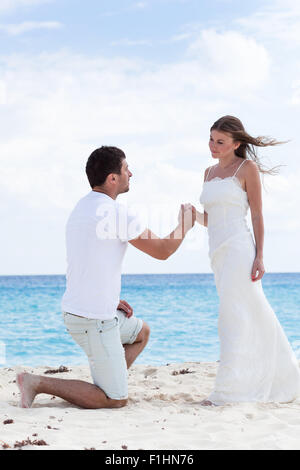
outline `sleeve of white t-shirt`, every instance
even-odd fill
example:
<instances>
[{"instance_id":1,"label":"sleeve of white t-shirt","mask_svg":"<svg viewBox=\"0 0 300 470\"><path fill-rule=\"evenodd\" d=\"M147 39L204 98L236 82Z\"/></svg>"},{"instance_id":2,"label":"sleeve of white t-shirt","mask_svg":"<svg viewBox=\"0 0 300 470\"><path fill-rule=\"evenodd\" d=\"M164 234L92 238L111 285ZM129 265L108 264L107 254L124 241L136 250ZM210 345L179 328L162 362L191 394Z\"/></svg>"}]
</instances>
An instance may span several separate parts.
<instances>
[{"instance_id":1,"label":"sleeve of white t-shirt","mask_svg":"<svg viewBox=\"0 0 300 470\"><path fill-rule=\"evenodd\" d=\"M127 241L132 240L136 238L142 234L146 228L146 224L145 219L141 213L136 209L129 207L124 204L118 204L117 228L118 238L122 241Z\"/></svg>"}]
</instances>

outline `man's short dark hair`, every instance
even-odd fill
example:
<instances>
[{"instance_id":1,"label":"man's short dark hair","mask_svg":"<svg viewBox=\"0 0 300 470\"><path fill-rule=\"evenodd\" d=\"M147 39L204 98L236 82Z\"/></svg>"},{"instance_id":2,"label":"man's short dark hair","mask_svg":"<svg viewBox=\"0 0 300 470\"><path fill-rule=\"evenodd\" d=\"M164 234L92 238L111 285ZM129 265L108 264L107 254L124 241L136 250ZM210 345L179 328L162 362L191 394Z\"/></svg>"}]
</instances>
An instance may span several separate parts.
<instances>
[{"instance_id":1,"label":"man's short dark hair","mask_svg":"<svg viewBox=\"0 0 300 470\"><path fill-rule=\"evenodd\" d=\"M121 174L122 163L124 158L126 158L125 153L117 147L103 146L93 151L88 160L86 166L86 173L90 184L93 189L96 186L100 186L104 184L108 175L112 173Z\"/></svg>"}]
</instances>

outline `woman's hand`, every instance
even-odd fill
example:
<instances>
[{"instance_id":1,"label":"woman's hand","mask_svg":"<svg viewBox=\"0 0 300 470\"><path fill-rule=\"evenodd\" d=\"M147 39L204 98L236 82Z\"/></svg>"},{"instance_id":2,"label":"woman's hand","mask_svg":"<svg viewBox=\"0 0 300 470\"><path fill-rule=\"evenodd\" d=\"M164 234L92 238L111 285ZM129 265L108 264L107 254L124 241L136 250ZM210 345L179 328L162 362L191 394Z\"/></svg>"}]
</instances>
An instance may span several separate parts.
<instances>
[{"instance_id":1,"label":"woman's hand","mask_svg":"<svg viewBox=\"0 0 300 470\"><path fill-rule=\"evenodd\" d=\"M251 275L253 283L254 282L260 280L263 276L265 272L263 261L263 259L261 256L257 256L254 261Z\"/></svg>"},{"instance_id":2,"label":"woman's hand","mask_svg":"<svg viewBox=\"0 0 300 470\"><path fill-rule=\"evenodd\" d=\"M205 226L203 227L207 227L207 212L201 213L198 211L196 211L196 222L199 224Z\"/></svg>"},{"instance_id":3,"label":"woman's hand","mask_svg":"<svg viewBox=\"0 0 300 470\"><path fill-rule=\"evenodd\" d=\"M189 203L185 204L181 204L180 210L178 216L178 220L179 224L182 228L184 233L185 233L193 227L196 221L196 210L195 208L192 204Z\"/></svg>"},{"instance_id":4,"label":"woman's hand","mask_svg":"<svg viewBox=\"0 0 300 470\"><path fill-rule=\"evenodd\" d=\"M120 310L124 312L127 318L130 318L133 314L133 310L131 306L124 300L120 300L120 302L118 306L118 310Z\"/></svg>"}]
</instances>

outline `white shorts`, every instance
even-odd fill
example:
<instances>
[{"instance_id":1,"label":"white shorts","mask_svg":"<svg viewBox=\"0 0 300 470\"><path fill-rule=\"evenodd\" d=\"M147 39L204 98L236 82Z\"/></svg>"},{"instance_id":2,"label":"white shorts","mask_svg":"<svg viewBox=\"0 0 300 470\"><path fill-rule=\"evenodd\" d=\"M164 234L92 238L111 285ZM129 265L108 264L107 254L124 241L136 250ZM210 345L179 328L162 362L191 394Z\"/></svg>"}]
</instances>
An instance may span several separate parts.
<instances>
[{"instance_id":1,"label":"white shorts","mask_svg":"<svg viewBox=\"0 0 300 470\"><path fill-rule=\"evenodd\" d=\"M123 312L117 310L115 317L111 320L104 320L90 319L73 315L69 313L63 312L64 322L68 331L77 344L84 350L88 358L92 377L95 385L102 389L106 396L112 399L119 400L128 398L127 366L125 358L125 352L122 345L134 343L143 325L143 321L133 316L127 318Z\"/></svg>"}]
</instances>

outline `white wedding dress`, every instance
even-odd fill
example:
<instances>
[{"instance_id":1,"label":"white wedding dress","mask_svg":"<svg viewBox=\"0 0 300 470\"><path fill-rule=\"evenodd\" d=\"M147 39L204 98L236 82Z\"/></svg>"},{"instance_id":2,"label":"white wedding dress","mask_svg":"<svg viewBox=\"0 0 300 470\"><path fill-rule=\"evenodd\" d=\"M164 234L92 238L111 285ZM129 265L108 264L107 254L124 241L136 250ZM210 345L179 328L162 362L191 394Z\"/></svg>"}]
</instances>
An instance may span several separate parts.
<instances>
[{"instance_id":1,"label":"white wedding dress","mask_svg":"<svg viewBox=\"0 0 300 470\"><path fill-rule=\"evenodd\" d=\"M220 361L214 389L208 399L216 405L235 402L289 402L300 396L300 370L295 356L283 330L263 291L261 281L252 282L251 273L256 253L255 243L247 224L246 217L249 206L247 195L236 175L244 160L234 175L223 179L216 177L208 181L208 175L204 183L200 201L208 215L209 255L220 303L218 325L220 344Z\"/></svg>"}]
</instances>

